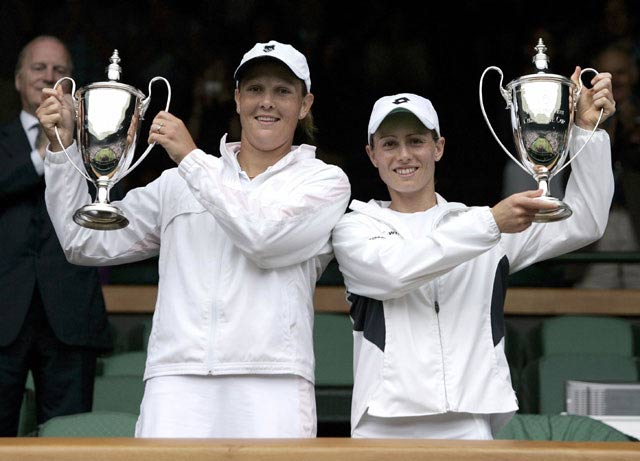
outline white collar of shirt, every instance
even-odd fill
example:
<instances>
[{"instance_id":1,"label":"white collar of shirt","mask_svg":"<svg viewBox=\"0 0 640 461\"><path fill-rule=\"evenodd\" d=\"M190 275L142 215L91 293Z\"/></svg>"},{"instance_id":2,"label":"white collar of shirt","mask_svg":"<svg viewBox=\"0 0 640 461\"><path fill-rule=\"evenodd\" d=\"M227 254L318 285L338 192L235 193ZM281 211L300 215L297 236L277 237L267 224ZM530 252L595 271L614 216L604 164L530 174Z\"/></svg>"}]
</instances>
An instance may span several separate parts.
<instances>
[{"instance_id":1,"label":"white collar of shirt","mask_svg":"<svg viewBox=\"0 0 640 461\"><path fill-rule=\"evenodd\" d=\"M292 162L308 158L315 158L316 147L308 144L292 145L292 150L275 163L266 169L262 174L270 172L274 172L282 169ZM223 161L229 162L242 180L251 181L246 174L241 168L237 159L241 146L241 142L226 142L227 134L222 136L220 143L220 151Z\"/></svg>"},{"instance_id":2,"label":"white collar of shirt","mask_svg":"<svg viewBox=\"0 0 640 461\"><path fill-rule=\"evenodd\" d=\"M38 132L33 126L40 124L37 118L23 110L22 110L19 117L23 128L26 134L31 146L32 150L35 150L35 144Z\"/></svg>"}]
</instances>

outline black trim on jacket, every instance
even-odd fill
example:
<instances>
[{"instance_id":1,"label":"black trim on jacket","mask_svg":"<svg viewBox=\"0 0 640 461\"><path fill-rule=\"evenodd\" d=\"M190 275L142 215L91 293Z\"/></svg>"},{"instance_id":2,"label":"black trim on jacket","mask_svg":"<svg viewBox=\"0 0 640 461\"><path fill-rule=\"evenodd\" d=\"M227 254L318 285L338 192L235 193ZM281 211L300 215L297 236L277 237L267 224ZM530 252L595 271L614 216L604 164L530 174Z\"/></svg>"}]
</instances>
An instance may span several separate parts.
<instances>
[{"instance_id":1,"label":"black trim on jacket","mask_svg":"<svg viewBox=\"0 0 640 461\"><path fill-rule=\"evenodd\" d=\"M384 315L384 309L383 302L375 299L349 293L347 298L351 304L350 315L353 321L353 327L354 331L362 331L365 338L377 346L380 350L384 352L386 331Z\"/></svg>"},{"instance_id":2,"label":"black trim on jacket","mask_svg":"<svg viewBox=\"0 0 640 461\"><path fill-rule=\"evenodd\" d=\"M491 323L493 343L495 347L505 335L504 306L508 284L509 266L509 260L505 254L499 262L496 271L494 279L491 303Z\"/></svg>"}]
</instances>

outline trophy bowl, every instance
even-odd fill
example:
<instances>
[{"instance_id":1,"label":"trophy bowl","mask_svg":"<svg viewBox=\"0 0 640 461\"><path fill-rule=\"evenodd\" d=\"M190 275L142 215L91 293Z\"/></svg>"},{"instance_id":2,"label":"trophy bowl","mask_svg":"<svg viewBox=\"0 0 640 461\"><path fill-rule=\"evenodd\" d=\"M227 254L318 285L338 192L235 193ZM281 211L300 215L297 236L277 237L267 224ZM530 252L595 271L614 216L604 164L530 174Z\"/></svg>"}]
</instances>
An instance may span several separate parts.
<instances>
[{"instance_id":1,"label":"trophy bowl","mask_svg":"<svg viewBox=\"0 0 640 461\"><path fill-rule=\"evenodd\" d=\"M550 210L540 210L536 215L535 222L548 222L568 218L572 213L571 208L564 202L550 195L549 181L565 163L569 152L569 142L574 120L573 100L577 85L569 79L558 75L536 74L522 77L508 84L506 88L510 94L511 104L510 114L514 140L520 163L532 175L544 192L540 199L555 203L558 208Z\"/></svg>"},{"instance_id":2,"label":"trophy bowl","mask_svg":"<svg viewBox=\"0 0 640 461\"><path fill-rule=\"evenodd\" d=\"M133 170L148 154L155 145L151 143L135 164L131 166L133 160L142 120L151 100L151 85L158 80L164 80L168 89L168 97L165 111L169 109L171 89L167 80L161 77L154 77L149 84L149 96L147 97L139 90L131 86L119 82L121 70L118 53L116 49L110 59L111 63L107 68L109 81L93 83L75 91L75 81L69 77L65 77L56 82L54 89L64 80L72 81L72 95L76 116L76 135L78 148L82 158L83 168L79 168L71 159L63 145L64 151L68 159L78 172L96 186L96 200L76 210L72 218L78 225L97 230L114 230L126 227L129 221L123 211L109 202L109 193L113 186ZM61 146L62 144L56 126L55 131Z\"/></svg>"},{"instance_id":3,"label":"trophy bowl","mask_svg":"<svg viewBox=\"0 0 640 461\"><path fill-rule=\"evenodd\" d=\"M586 142L568 161L571 135L574 124L574 114L582 87L581 83L577 84L564 76L548 73L549 60L544 42L540 38L535 48L537 52L533 59L537 73L523 76L507 84L506 89L502 87L503 74L500 68L493 66L488 67L482 74L479 91L481 110L492 134L502 148L515 163L535 179L543 193L538 199L554 203L558 208L547 210L541 210L535 214L534 222L551 222L565 219L573 214L569 205L550 194L550 180L572 162L586 145L597 128L597 124ZM488 118L484 107L482 90L484 77L489 70L496 70L500 75L499 89L510 111L512 130L517 156L512 155L497 136ZM587 68L581 71L580 78L584 72L598 72L593 69Z\"/></svg>"}]
</instances>

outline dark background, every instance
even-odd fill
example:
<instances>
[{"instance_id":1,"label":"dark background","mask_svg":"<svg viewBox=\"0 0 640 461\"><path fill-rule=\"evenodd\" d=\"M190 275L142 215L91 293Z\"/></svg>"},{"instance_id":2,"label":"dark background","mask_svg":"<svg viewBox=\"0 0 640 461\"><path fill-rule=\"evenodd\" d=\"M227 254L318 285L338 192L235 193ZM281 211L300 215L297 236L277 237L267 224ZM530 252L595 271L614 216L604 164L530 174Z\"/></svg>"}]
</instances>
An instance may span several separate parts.
<instances>
[{"instance_id":1,"label":"dark background","mask_svg":"<svg viewBox=\"0 0 640 461\"><path fill-rule=\"evenodd\" d=\"M377 97L400 92L416 92L431 99L439 114L441 130L446 139L445 156L436 168L437 190L448 199L473 205L492 205L501 198L502 170L508 158L492 136L481 114L478 91L480 76L485 68L494 64L504 70L504 83L534 71L531 62L538 36L545 37L553 73L569 76L576 65L588 66L598 47L621 37L639 43L636 22L638 7L633 1L507 1L487 0L436 2L354 2L331 0L216 1L166 0L89 2L76 0L58 1L4 1L0 4L2 121L15 116L20 109L13 83L15 63L19 50L32 36L52 33L66 42L71 49L75 66L74 77L78 87L106 79L104 70L114 49L119 51L124 71L122 81L148 94L149 79L160 74L172 84L171 111L190 125L198 96L194 91L206 69L214 66L223 85L223 94L231 96L233 89L232 73L243 55L254 43L273 39L293 45L306 55L310 65L319 158L342 166L352 181L353 199L386 198L387 193L365 155L366 129L371 108ZM195 140L207 153L217 153L220 136L229 130L231 141L237 132L232 104L227 101L209 109ZM494 72L485 77L484 100L494 127L507 147L513 150L507 111L498 90L499 75ZM160 146L121 184L125 189L147 183L173 164ZM162 84L156 84L137 150L145 149L149 121L164 107L167 92Z\"/></svg>"}]
</instances>

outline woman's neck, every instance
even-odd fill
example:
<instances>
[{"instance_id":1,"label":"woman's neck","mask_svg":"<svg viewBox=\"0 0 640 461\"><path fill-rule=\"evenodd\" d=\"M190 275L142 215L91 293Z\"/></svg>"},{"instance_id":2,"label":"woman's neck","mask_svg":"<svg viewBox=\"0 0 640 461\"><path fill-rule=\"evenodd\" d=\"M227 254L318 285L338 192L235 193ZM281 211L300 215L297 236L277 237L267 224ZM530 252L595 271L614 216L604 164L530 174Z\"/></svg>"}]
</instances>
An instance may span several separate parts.
<instances>
[{"instance_id":1,"label":"woman's neck","mask_svg":"<svg viewBox=\"0 0 640 461\"><path fill-rule=\"evenodd\" d=\"M425 211L437 205L437 199L434 191L429 194L419 194L411 195L395 193L390 190L391 200L389 208L395 211L406 213L412 213Z\"/></svg>"},{"instance_id":2,"label":"woman's neck","mask_svg":"<svg viewBox=\"0 0 640 461\"><path fill-rule=\"evenodd\" d=\"M285 149L280 149L272 151L259 151L250 147L246 148L242 142L237 157L237 159L241 168L248 176L251 179L265 171L266 169L275 164L287 154L290 152L290 146Z\"/></svg>"}]
</instances>

